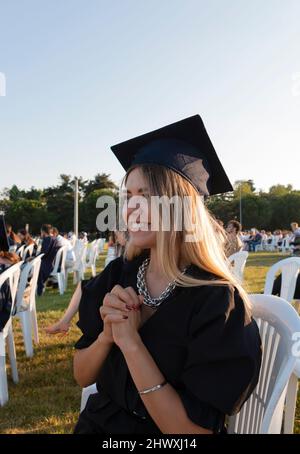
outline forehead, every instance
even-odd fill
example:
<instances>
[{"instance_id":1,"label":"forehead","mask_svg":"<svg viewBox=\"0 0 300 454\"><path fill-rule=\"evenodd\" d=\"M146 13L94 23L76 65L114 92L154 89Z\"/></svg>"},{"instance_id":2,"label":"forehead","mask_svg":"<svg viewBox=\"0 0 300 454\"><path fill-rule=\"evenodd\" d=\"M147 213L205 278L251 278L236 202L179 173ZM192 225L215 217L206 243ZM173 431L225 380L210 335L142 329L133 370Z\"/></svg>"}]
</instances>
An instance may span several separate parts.
<instances>
[{"instance_id":1,"label":"forehead","mask_svg":"<svg viewBox=\"0 0 300 454\"><path fill-rule=\"evenodd\" d=\"M140 168L137 167L132 170L129 174L126 181L125 185L126 189L131 190L138 190L143 188L147 188L148 186L147 182Z\"/></svg>"}]
</instances>

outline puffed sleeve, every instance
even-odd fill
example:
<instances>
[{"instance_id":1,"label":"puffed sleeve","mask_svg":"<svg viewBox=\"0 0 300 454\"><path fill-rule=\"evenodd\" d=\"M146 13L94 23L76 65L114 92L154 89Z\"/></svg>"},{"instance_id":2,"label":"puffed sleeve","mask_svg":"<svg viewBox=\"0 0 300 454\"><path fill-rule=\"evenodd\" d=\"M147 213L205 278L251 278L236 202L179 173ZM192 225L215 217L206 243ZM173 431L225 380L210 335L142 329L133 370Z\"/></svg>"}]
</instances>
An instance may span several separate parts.
<instances>
[{"instance_id":1,"label":"puffed sleeve","mask_svg":"<svg viewBox=\"0 0 300 454\"><path fill-rule=\"evenodd\" d=\"M123 258L119 257L109 263L99 275L89 280L82 281L81 288L82 293L79 305L79 318L77 325L80 329L82 333L81 337L75 344L75 349L81 349L89 347L97 338L103 329L103 322L101 318L99 310L106 293L110 291L116 283L121 272Z\"/></svg>"},{"instance_id":2,"label":"puffed sleeve","mask_svg":"<svg viewBox=\"0 0 300 454\"><path fill-rule=\"evenodd\" d=\"M258 381L261 359L261 343L258 329L255 320L245 321L245 311L244 304L237 290L232 290L227 286L207 286L202 294L201 301L196 302L190 325L186 360L181 378L183 387L179 394L190 420L203 427L218 432L224 421L224 416L237 413L254 389Z\"/></svg>"}]
</instances>

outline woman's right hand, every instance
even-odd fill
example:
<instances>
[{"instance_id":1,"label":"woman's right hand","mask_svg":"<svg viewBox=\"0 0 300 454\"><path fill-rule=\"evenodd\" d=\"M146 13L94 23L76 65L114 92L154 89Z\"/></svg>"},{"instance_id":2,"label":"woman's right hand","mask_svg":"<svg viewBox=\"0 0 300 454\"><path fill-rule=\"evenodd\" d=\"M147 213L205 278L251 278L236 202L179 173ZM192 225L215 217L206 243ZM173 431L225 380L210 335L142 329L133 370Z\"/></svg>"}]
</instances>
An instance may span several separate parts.
<instances>
[{"instance_id":1,"label":"woman's right hand","mask_svg":"<svg viewBox=\"0 0 300 454\"><path fill-rule=\"evenodd\" d=\"M135 303L130 292L119 285L116 285L104 298L102 306L100 308L100 315L103 321L104 328L100 335L103 340L107 341L107 343L114 343L112 332L112 323L122 323L128 319L128 313L132 310L137 310L140 308Z\"/></svg>"}]
</instances>

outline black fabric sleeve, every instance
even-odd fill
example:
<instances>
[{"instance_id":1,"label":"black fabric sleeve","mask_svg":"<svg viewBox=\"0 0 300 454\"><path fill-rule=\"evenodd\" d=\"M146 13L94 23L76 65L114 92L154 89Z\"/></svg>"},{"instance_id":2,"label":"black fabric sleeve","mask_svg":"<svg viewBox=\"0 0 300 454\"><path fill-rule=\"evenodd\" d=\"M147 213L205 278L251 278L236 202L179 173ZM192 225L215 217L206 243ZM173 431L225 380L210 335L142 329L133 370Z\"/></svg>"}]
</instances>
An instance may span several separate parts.
<instances>
[{"instance_id":1,"label":"black fabric sleeve","mask_svg":"<svg viewBox=\"0 0 300 454\"><path fill-rule=\"evenodd\" d=\"M107 265L101 273L94 278L82 281L81 288L82 294L79 305L79 318L77 325L80 329L82 333L81 337L75 344L75 349L81 349L89 347L97 338L103 329L103 323L99 311L106 293L110 291L117 281L121 270L123 260L121 257L114 260Z\"/></svg>"},{"instance_id":2,"label":"black fabric sleeve","mask_svg":"<svg viewBox=\"0 0 300 454\"><path fill-rule=\"evenodd\" d=\"M210 286L204 294L205 302L194 305L200 309L194 311L190 326L187 358L181 378L184 387L179 393L189 418L198 425L217 432L222 428L225 415L237 412L248 397L257 383L261 357L260 338L255 321L246 325L244 304L237 291L231 293L228 286Z\"/></svg>"}]
</instances>

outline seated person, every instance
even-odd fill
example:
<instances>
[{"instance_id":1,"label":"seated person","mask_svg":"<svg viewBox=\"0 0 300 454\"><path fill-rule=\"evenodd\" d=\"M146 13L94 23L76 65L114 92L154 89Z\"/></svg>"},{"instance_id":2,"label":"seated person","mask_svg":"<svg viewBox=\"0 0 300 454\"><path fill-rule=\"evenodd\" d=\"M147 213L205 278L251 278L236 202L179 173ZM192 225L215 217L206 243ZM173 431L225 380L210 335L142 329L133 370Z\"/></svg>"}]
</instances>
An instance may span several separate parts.
<instances>
[{"instance_id":1,"label":"seated person","mask_svg":"<svg viewBox=\"0 0 300 454\"><path fill-rule=\"evenodd\" d=\"M34 244L35 246L35 242L29 233L24 229L22 229L18 231L18 237L19 237L21 241L21 245L23 245L28 246Z\"/></svg>"},{"instance_id":2,"label":"seated person","mask_svg":"<svg viewBox=\"0 0 300 454\"><path fill-rule=\"evenodd\" d=\"M7 281L2 286L0 290L0 332L2 331L10 317L11 311L11 306L12 302L9 284ZM20 261L20 257L16 253L12 253L4 251L0 251L0 273L12 265Z\"/></svg>"},{"instance_id":3,"label":"seated person","mask_svg":"<svg viewBox=\"0 0 300 454\"><path fill-rule=\"evenodd\" d=\"M199 116L195 116L149 134L112 148L120 160L125 156L127 174L124 180L129 197L142 196L148 201L152 196L189 197L195 207L192 235L190 225L184 226L180 232L173 224L168 231L161 228L157 231L152 227L151 207L141 223L135 216L137 208L124 208L124 216L129 228L130 239L126 248L126 258L120 257L114 260L94 279L88 282L78 290L80 298L78 325L83 333L75 347L74 376L81 388L96 383L98 392L90 396L84 409L80 414L74 433L113 434L197 434L220 433L225 429L225 416L237 413L256 387L259 377L261 358L261 343L258 328L251 314L251 305L244 289L237 281L227 264L222 239L216 232L216 221L211 217L202 200L203 195L225 192L233 189L226 176L216 188L213 176L223 170L221 165L210 162L211 144ZM162 223L162 215L155 210L152 215ZM197 137L193 145L188 141L194 133ZM171 213L174 220L174 204L170 204Z\"/></svg>"},{"instance_id":4,"label":"seated person","mask_svg":"<svg viewBox=\"0 0 300 454\"><path fill-rule=\"evenodd\" d=\"M21 240L19 236L14 232L11 225L7 223L6 222L6 227L8 238L9 246L17 246L18 249L21 245Z\"/></svg>"},{"instance_id":5,"label":"seated person","mask_svg":"<svg viewBox=\"0 0 300 454\"><path fill-rule=\"evenodd\" d=\"M241 224L237 221L235 220L231 220L230 222L229 220L226 230L227 236L227 240L225 246L225 253L227 257L229 257L235 253L236 253L242 250L244 245L240 237L241 228Z\"/></svg>"},{"instance_id":6,"label":"seated person","mask_svg":"<svg viewBox=\"0 0 300 454\"><path fill-rule=\"evenodd\" d=\"M41 265L38 280L37 293L39 296L43 294L45 284L50 275L54 268L54 264L57 253L60 247L59 244L52 234L52 226L49 224L43 224L41 228L41 232L42 244L41 253L45 255L41 258Z\"/></svg>"},{"instance_id":7,"label":"seated person","mask_svg":"<svg viewBox=\"0 0 300 454\"><path fill-rule=\"evenodd\" d=\"M255 229L251 229L251 236L248 243L248 249L250 253L251 251L255 252L256 248L257 245L261 244L262 239L262 235Z\"/></svg>"}]
</instances>

